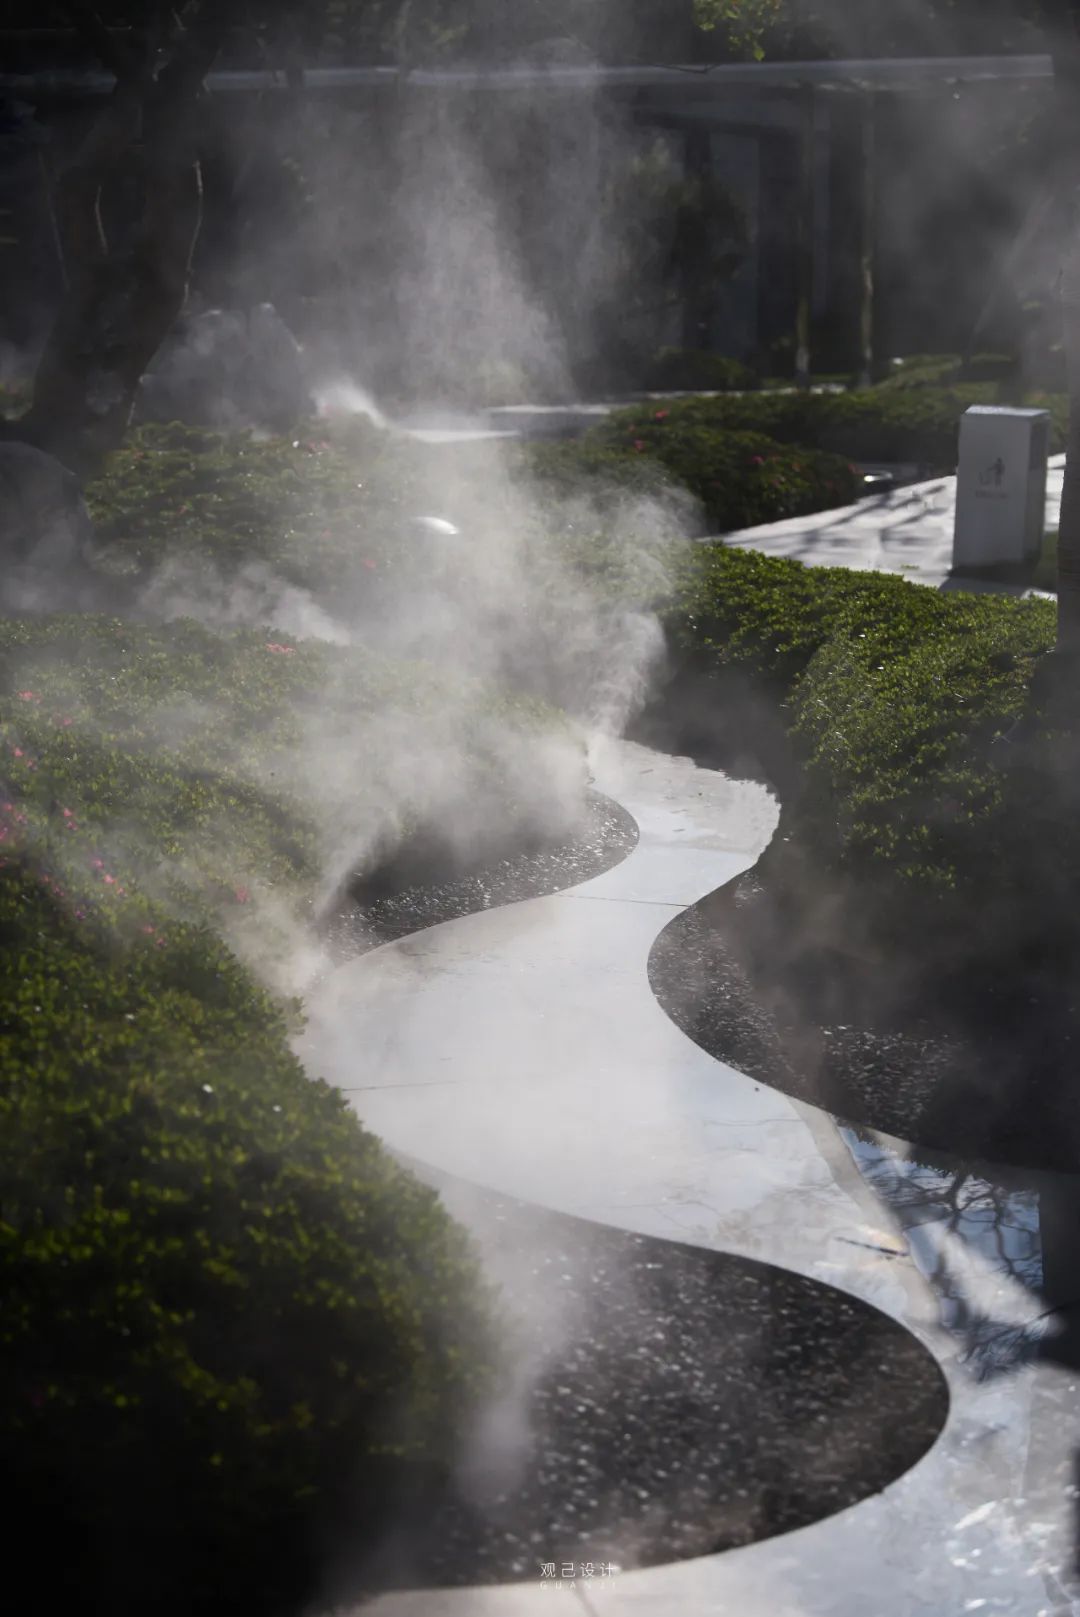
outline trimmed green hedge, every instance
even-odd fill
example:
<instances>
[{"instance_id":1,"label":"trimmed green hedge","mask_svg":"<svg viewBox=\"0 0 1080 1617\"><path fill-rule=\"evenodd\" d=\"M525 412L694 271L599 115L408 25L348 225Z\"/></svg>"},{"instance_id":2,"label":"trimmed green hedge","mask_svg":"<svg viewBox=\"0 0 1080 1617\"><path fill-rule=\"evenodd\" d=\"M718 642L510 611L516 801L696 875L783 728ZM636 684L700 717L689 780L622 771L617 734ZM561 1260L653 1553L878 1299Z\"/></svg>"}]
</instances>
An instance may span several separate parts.
<instances>
[{"instance_id":1,"label":"trimmed green hedge","mask_svg":"<svg viewBox=\"0 0 1080 1617\"><path fill-rule=\"evenodd\" d=\"M992 767L988 745L1024 711L1035 660L1054 644L1054 608L1047 601L935 592L893 576L814 567L749 551L708 546L688 574L670 625L684 656L700 668L742 667L784 705L790 730L805 766L805 791L794 820L821 860L890 887L967 896L988 885L1021 887L1025 879L1024 835L1029 825L1028 789Z\"/></svg>"},{"instance_id":2,"label":"trimmed green hedge","mask_svg":"<svg viewBox=\"0 0 1080 1617\"><path fill-rule=\"evenodd\" d=\"M350 600L387 591L400 603L413 591L431 589L429 552L410 534L410 520L430 510L434 490L445 483L450 516L467 530L475 518L484 534L497 525L501 507L514 530L521 581L545 578L553 551L586 579L610 570L629 589L632 575L647 567L648 545L626 535L626 501L636 496L677 504L674 480L653 457L580 442L500 445L497 464L491 444L428 445L401 439L359 418L345 425L315 426L299 441L208 433L176 425L138 429L87 491L105 569L122 578L148 574L164 559L207 559L226 580L254 564L265 566L277 578L307 590L329 607L340 608L343 585Z\"/></svg>"},{"instance_id":3,"label":"trimmed green hedge","mask_svg":"<svg viewBox=\"0 0 1080 1617\"><path fill-rule=\"evenodd\" d=\"M728 531L851 503L858 493L858 477L851 465L842 456L790 448L759 432L731 429L713 422L708 407L739 402L719 399L693 399L618 411L586 435L579 446L570 445L564 453L586 465L590 456L613 455L654 458L677 483L686 488L700 501L711 528Z\"/></svg>"},{"instance_id":4,"label":"trimmed green hedge","mask_svg":"<svg viewBox=\"0 0 1080 1617\"><path fill-rule=\"evenodd\" d=\"M780 443L837 454L854 461L911 462L947 471L955 468L960 417L971 404L995 402L995 390L991 384L972 383L946 390L929 387L894 390L883 388L844 393L771 393L671 401L664 423L672 434L700 440L702 434L761 433ZM1064 448L1067 425L1067 401L1062 395L1032 395L1027 403L1051 410L1053 420L1052 445L1055 452ZM615 413L600 431L621 443L634 434L641 437L642 412L632 408Z\"/></svg>"},{"instance_id":5,"label":"trimmed green hedge","mask_svg":"<svg viewBox=\"0 0 1080 1617\"><path fill-rule=\"evenodd\" d=\"M213 936L138 898L119 881L107 893L91 869L78 876L62 832L7 856L0 877L0 1168L4 1188L0 1243L5 1484L0 1492L13 1561L46 1530L59 1552L34 1561L35 1588L48 1606L65 1602L116 1611L293 1613L315 1594L323 1555L337 1533L370 1548L390 1516L444 1476L493 1363L490 1304L466 1241L430 1192L392 1162L333 1090L308 1080L288 1051L282 1013ZM19 810L2 809L8 845L21 830Z\"/></svg>"},{"instance_id":6,"label":"trimmed green hedge","mask_svg":"<svg viewBox=\"0 0 1080 1617\"><path fill-rule=\"evenodd\" d=\"M342 429L318 428L296 441L227 436L174 426L141 428L109 462L87 493L107 569L139 576L165 557L207 556L226 578L255 562L330 604L344 581L372 592L431 583L410 573L423 553L402 540L408 519L429 507L432 487L444 480L455 498L454 517L468 526L470 498L481 501L480 521L489 525L501 499L508 498L507 519L520 526L522 505L492 474L490 446L427 446L404 441L360 421ZM529 539L540 569L555 545L568 566L595 576L598 556L624 572L641 561L643 546L625 541L627 504L637 496L677 509L681 488L699 500L709 527L725 531L849 503L858 494L857 476L844 458L791 449L759 434L719 432L684 415L702 400L663 405L649 403L573 441L512 445L501 450L501 462L532 509ZM472 455L478 475L467 475ZM687 527L698 520L686 510Z\"/></svg>"},{"instance_id":7,"label":"trimmed green hedge","mask_svg":"<svg viewBox=\"0 0 1080 1617\"><path fill-rule=\"evenodd\" d=\"M252 632L218 637L187 621L159 627L74 616L0 623L0 1257L5 1521L13 1546L38 1542L43 1521L64 1551L34 1568L44 1599L118 1611L296 1613L313 1595L325 1554L334 1544L372 1550L391 1515L425 1506L498 1362L494 1312L467 1242L432 1194L394 1164L333 1090L307 1079L287 1047L291 1007L262 990L220 937L253 922L262 951L275 917L306 914L339 816L369 834L389 791L368 716L421 728L453 711L463 794L497 826L532 825L533 803L515 803L490 726L529 745L550 736L553 716L535 704L502 705L470 687L458 703L443 672ZM332 778L310 779L312 725L337 738ZM399 834L420 823L427 800L394 781Z\"/></svg>"}]
</instances>

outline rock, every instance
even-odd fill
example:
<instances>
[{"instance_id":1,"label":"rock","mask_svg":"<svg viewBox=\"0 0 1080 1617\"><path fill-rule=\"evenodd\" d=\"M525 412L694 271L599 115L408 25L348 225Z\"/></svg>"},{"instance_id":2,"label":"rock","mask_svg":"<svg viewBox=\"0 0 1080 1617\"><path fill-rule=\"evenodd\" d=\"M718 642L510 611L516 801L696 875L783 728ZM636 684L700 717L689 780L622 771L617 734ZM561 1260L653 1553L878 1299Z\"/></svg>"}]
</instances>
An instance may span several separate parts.
<instances>
[{"instance_id":1,"label":"rock","mask_svg":"<svg viewBox=\"0 0 1080 1617\"><path fill-rule=\"evenodd\" d=\"M246 313L215 309L186 317L164 344L140 383L133 416L136 422L180 420L189 424L221 429L235 429L252 426L287 431L301 415L313 411L301 346L271 304L265 303Z\"/></svg>"},{"instance_id":2,"label":"rock","mask_svg":"<svg viewBox=\"0 0 1080 1617\"><path fill-rule=\"evenodd\" d=\"M22 442L0 442L0 607L8 611L83 609L94 603L103 585L93 570L94 530L77 477L58 459Z\"/></svg>"}]
</instances>

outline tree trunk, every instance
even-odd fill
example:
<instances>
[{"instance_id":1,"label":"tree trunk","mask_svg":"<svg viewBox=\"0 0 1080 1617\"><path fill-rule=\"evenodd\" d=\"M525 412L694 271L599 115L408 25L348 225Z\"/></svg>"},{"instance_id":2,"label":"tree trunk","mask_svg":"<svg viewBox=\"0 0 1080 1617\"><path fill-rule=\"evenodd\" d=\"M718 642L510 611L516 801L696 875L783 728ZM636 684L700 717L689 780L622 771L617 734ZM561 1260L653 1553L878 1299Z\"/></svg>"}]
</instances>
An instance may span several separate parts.
<instances>
[{"instance_id":1,"label":"tree trunk","mask_svg":"<svg viewBox=\"0 0 1080 1617\"><path fill-rule=\"evenodd\" d=\"M204 5L166 53L149 40L142 61L109 53L105 65L118 74L116 89L58 188L58 212L70 282L38 367L32 406L4 432L53 453L83 476L90 473L121 440L130 418L139 381L184 306L192 254L201 221L202 189L197 157L199 104L204 79L217 54L233 10L229 0ZM120 165L137 162L142 192L141 216L125 241L113 245L106 240L100 210L102 190Z\"/></svg>"},{"instance_id":2,"label":"tree trunk","mask_svg":"<svg viewBox=\"0 0 1080 1617\"><path fill-rule=\"evenodd\" d=\"M1066 243L1062 277L1062 308L1070 408L1070 417L1058 544L1058 603L1057 652L1072 660L1080 656L1080 0L1069 0L1063 31L1055 45L1054 64L1060 163L1060 200Z\"/></svg>"}]
</instances>

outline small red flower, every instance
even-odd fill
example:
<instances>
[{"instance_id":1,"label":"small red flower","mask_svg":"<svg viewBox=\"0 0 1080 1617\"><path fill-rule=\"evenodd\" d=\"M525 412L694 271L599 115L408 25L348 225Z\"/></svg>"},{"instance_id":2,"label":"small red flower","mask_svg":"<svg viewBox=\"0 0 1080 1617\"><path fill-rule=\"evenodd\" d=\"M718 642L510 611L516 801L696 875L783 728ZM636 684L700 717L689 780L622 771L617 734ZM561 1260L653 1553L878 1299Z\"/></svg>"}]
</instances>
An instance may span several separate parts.
<instances>
[{"instance_id":1,"label":"small red flower","mask_svg":"<svg viewBox=\"0 0 1080 1617\"><path fill-rule=\"evenodd\" d=\"M29 690L17 692L20 701L40 701L39 695Z\"/></svg>"},{"instance_id":2,"label":"small red flower","mask_svg":"<svg viewBox=\"0 0 1080 1617\"><path fill-rule=\"evenodd\" d=\"M23 757L23 749L14 746L13 751L13 755L18 758Z\"/></svg>"},{"instance_id":3,"label":"small red flower","mask_svg":"<svg viewBox=\"0 0 1080 1617\"><path fill-rule=\"evenodd\" d=\"M655 413L654 419L661 421L666 420L671 413L666 409L664 410L660 410Z\"/></svg>"},{"instance_id":4,"label":"small red flower","mask_svg":"<svg viewBox=\"0 0 1080 1617\"><path fill-rule=\"evenodd\" d=\"M115 877L111 874L105 873L103 878L106 884L112 885L115 884Z\"/></svg>"}]
</instances>

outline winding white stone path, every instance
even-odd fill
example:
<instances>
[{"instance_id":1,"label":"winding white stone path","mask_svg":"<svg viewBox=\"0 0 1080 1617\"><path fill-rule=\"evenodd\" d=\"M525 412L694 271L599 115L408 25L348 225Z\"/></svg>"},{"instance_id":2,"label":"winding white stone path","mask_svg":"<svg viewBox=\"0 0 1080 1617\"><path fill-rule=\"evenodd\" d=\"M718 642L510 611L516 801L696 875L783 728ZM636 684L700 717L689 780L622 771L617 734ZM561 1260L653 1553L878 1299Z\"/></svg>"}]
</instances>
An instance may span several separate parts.
<instances>
[{"instance_id":1,"label":"winding white stone path","mask_svg":"<svg viewBox=\"0 0 1080 1617\"><path fill-rule=\"evenodd\" d=\"M634 815L641 840L623 864L568 891L451 921L369 953L329 974L308 996L308 1026L295 1045L309 1072L345 1089L360 1118L392 1148L470 1183L616 1227L764 1259L859 1295L901 1321L933 1350L949 1381L952 1408L942 1436L919 1463L882 1493L812 1526L725 1554L589 1581L561 1591L565 1610L628 1617L948 1617L965 1612L1040 1617L1073 1611L1058 1582L1071 1526L1067 1484L1075 1395L1072 1373L1044 1364L980 1381L968 1366L941 1288L967 1286L984 1315L1024 1330L1044 1305L951 1229L927 1261L925 1219L893 1217L875 1175L831 1119L713 1060L672 1025L651 994L646 969L651 944L670 918L754 864L775 829L777 806L764 788L619 742L595 760L596 785ZM557 1591L537 1583L384 1596L364 1609L374 1617L527 1617L550 1610ZM1040 1433L1037 1478L1027 1463L1032 1420ZM887 1140L882 1148L904 1168L905 1148Z\"/></svg>"}]
</instances>

